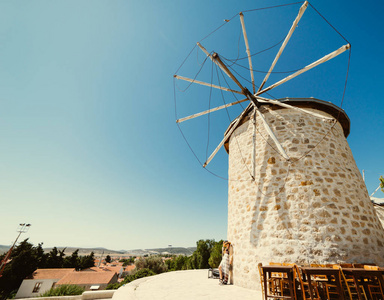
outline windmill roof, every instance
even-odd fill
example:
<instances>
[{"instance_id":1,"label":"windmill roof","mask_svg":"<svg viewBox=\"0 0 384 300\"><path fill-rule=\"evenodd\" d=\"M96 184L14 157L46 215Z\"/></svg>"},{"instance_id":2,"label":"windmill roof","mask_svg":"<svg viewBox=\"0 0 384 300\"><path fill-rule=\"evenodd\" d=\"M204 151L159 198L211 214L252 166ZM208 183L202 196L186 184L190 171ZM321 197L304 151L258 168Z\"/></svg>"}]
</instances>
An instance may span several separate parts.
<instances>
[{"instance_id":1,"label":"windmill roof","mask_svg":"<svg viewBox=\"0 0 384 300\"><path fill-rule=\"evenodd\" d=\"M348 116L343 109L334 104L330 102L310 97L311 98L293 98L285 97L287 98L276 99L279 101L296 107L305 108L311 108L319 110L327 113L333 116L341 125L343 129L345 137L349 136L350 130L350 120ZM236 126L238 127L244 123L249 120L249 115L252 111L253 105L248 105L247 109L247 116ZM286 108L279 106L264 102L260 102L261 106L271 106L273 105L273 109L286 109ZM229 151L229 136L223 145L228 153ZM237 118L231 122L225 133L226 134L232 127L236 123Z\"/></svg>"}]
</instances>

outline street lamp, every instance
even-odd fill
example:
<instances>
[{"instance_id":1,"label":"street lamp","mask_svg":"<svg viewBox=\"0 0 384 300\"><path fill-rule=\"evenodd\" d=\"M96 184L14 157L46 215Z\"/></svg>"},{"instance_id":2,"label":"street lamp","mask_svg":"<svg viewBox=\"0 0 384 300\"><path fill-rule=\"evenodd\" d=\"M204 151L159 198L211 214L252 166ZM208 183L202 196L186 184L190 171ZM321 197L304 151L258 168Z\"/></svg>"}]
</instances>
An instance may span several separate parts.
<instances>
[{"instance_id":1,"label":"street lamp","mask_svg":"<svg viewBox=\"0 0 384 300\"><path fill-rule=\"evenodd\" d=\"M23 233L24 233L28 231L31 225L32 224L22 223L18 225L17 232L19 232L16 239L11 247L7 253L4 258L1 262L0 269L0 277L1 277L4 270L6 264L16 243L22 232Z\"/></svg>"}]
</instances>

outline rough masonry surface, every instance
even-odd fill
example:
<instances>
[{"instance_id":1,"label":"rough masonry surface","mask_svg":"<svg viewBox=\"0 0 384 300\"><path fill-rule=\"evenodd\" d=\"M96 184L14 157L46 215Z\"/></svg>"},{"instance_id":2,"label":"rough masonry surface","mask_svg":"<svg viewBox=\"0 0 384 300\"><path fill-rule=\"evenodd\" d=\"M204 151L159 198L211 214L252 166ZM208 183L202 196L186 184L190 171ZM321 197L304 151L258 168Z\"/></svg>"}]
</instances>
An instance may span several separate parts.
<instances>
[{"instance_id":1,"label":"rough masonry surface","mask_svg":"<svg viewBox=\"0 0 384 300\"><path fill-rule=\"evenodd\" d=\"M229 140L228 240L233 243L234 258L233 265L233 280L235 285L255 289L260 289L260 281L257 267L257 263L284 262L301 264L350 262L383 264L384 234L382 225L377 216L360 173L357 167L340 123L327 121L292 109L272 109L264 106L263 113L267 121L290 158L287 162L277 150L259 118L250 111L248 120L234 131ZM330 117L327 113L312 108L308 110Z\"/></svg>"}]
</instances>

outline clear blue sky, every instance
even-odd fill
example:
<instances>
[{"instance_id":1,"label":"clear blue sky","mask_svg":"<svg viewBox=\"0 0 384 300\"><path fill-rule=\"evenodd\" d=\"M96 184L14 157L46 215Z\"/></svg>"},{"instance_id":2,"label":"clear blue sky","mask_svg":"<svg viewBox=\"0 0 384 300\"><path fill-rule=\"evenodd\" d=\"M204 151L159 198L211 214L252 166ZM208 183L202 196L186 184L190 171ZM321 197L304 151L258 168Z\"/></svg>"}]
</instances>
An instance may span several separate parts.
<instances>
[{"instance_id":1,"label":"clear blue sky","mask_svg":"<svg viewBox=\"0 0 384 300\"><path fill-rule=\"evenodd\" d=\"M173 88L173 75L196 42L240 11L287 3L287 1L144 1L0 1L0 192L1 209L0 228L0 244L9 244L15 239L17 223L26 222L33 224L30 231L21 237L29 237L33 243L44 242L44 246L105 247L115 250L173 246L193 246L199 238L225 239L227 223L227 181L214 176L202 169L185 143L175 123ZM363 6L359 1L326 1L311 2L352 44L350 73L343 107L351 119L351 132L348 141L360 170L365 169L367 189L370 193L379 185L378 177L384 173L381 155L384 143L380 128L384 128L382 87L384 80L383 46L384 4L378 0ZM275 68L299 68L340 47L344 42L309 7L307 19L303 18L285 55L287 59ZM314 96L340 105L348 54L344 54L329 65L273 93L274 97L297 96ZM245 15L252 51L261 50L280 40L288 30L300 5L296 5L262 15L264 11ZM237 18L217 34L203 41L208 50L237 52L240 25ZM206 137L200 142L200 126L185 124L186 133L191 135L191 143L203 149L205 155ZM212 170L225 178L227 173L227 154L222 150L212 165ZM212 125L210 148L214 148L215 140L221 138L228 121L219 117L220 125ZM193 51L191 65L180 71L180 75L193 76L192 65L204 59L204 54ZM187 112L196 113L195 107L178 101L181 117ZM267 56L258 66L264 71L272 60ZM201 102L209 99L207 89L198 97ZM320 36L311 34L317 29L321 30ZM278 48L271 51L273 57ZM272 76L268 83L276 81Z\"/></svg>"}]
</instances>

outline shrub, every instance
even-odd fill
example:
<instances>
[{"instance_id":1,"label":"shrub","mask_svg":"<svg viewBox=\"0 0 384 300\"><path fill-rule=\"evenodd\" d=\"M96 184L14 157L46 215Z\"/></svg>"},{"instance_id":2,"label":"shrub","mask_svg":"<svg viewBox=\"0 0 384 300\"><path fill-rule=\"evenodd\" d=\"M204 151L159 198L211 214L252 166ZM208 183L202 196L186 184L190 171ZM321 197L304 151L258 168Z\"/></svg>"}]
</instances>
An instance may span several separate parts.
<instances>
[{"instance_id":1,"label":"shrub","mask_svg":"<svg viewBox=\"0 0 384 300\"><path fill-rule=\"evenodd\" d=\"M151 270L147 268L144 268L131 275L126 276L122 282L121 283L109 284L106 289L108 290L117 289L123 285L131 282L137 279L155 275L157 274Z\"/></svg>"},{"instance_id":2,"label":"shrub","mask_svg":"<svg viewBox=\"0 0 384 300\"><path fill-rule=\"evenodd\" d=\"M151 257L143 258L138 259L135 264L138 270L143 269L149 269L153 271L154 273L159 274L167 271L167 266L163 261L162 257L158 256L149 256Z\"/></svg>"},{"instance_id":3,"label":"shrub","mask_svg":"<svg viewBox=\"0 0 384 300\"><path fill-rule=\"evenodd\" d=\"M51 289L40 295L40 297L63 296L72 295L81 295L85 290L84 288L76 285L71 285L67 284L69 285L61 285L57 287Z\"/></svg>"}]
</instances>

